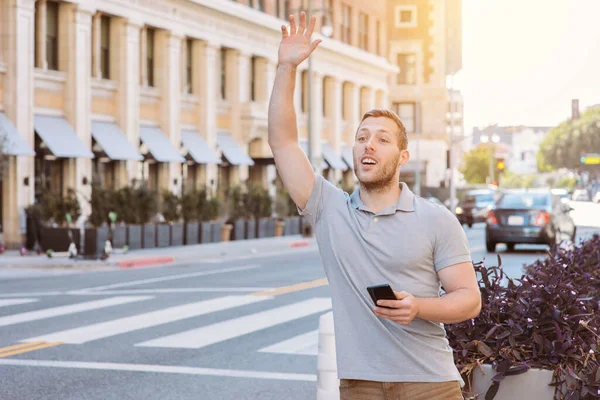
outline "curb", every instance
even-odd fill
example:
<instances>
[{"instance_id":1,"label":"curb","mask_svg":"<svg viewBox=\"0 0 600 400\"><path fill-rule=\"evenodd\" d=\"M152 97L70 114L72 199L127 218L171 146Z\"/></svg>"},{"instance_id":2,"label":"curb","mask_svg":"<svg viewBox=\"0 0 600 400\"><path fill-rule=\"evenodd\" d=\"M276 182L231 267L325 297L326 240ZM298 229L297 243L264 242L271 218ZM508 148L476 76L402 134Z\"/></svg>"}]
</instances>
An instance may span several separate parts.
<instances>
[{"instance_id":1,"label":"curb","mask_svg":"<svg viewBox=\"0 0 600 400\"><path fill-rule=\"evenodd\" d=\"M150 266L166 264L172 263L176 260L171 256L159 256L157 257L151 257L120 261L117 265L120 268L130 268Z\"/></svg>"}]
</instances>

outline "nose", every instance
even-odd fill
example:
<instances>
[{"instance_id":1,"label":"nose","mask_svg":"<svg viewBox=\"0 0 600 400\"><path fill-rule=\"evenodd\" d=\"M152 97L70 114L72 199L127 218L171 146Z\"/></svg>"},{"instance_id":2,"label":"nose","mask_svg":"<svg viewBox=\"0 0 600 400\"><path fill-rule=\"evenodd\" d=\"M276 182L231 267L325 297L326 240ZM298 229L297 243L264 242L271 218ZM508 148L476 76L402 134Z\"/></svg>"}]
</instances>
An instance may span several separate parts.
<instances>
[{"instance_id":1,"label":"nose","mask_svg":"<svg viewBox=\"0 0 600 400\"><path fill-rule=\"evenodd\" d=\"M369 149L373 150L376 138L373 136L366 142L365 146L368 150Z\"/></svg>"}]
</instances>

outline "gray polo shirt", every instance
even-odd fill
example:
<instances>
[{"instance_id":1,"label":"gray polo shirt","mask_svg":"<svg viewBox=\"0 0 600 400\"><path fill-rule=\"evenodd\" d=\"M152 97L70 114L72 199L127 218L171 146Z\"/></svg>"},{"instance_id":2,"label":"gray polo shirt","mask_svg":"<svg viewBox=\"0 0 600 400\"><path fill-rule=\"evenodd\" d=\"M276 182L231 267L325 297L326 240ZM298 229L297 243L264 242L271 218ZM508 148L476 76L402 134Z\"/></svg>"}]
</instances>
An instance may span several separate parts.
<instances>
[{"instance_id":1,"label":"gray polo shirt","mask_svg":"<svg viewBox=\"0 0 600 400\"><path fill-rule=\"evenodd\" d=\"M440 382L456 380L464 384L456 367L443 324L416 318L406 326L376 316L372 310L374 306L366 289L370 285L388 283L396 291L406 291L418 297L440 297L441 286L436 271L459 263L471 261L467 238L459 222L447 209L413 194L405 183L401 183L402 191L397 204L377 213L370 211L361 201L358 189L350 196L327 181L321 175L315 174L315 183L305 209L301 213L313 227L332 296L338 370L338 378L393 382Z\"/></svg>"}]
</instances>

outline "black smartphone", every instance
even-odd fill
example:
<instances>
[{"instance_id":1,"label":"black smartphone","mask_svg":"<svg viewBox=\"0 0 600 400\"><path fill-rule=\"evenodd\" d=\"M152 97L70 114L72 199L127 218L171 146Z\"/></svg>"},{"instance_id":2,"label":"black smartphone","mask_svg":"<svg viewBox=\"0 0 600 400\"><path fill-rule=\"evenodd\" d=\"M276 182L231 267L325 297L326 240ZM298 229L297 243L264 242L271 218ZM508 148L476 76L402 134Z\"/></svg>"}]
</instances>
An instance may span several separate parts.
<instances>
[{"instance_id":1,"label":"black smartphone","mask_svg":"<svg viewBox=\"0 0 600 400\"><path fill-rule=\"evenodd\" d=\"M380 284L376 285L367 287L367 290L371 297L376 306L378 300L397 300L397 299L391 287L387 284ZM379 307L384 307L383 305ZM385 308L390 308L389 306Z\"/></svg>"}]
</instances>

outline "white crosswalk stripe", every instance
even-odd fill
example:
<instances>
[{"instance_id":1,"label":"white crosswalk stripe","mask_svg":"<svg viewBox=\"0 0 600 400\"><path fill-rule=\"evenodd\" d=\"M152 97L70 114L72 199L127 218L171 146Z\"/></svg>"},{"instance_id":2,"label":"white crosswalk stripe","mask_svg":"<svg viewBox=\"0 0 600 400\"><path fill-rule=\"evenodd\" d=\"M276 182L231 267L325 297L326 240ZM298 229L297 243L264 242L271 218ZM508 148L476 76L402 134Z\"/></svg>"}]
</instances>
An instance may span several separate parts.
<instances>
[{"instance_id":1,"label":"white crosswalk stripe","mask_svg":"<svg viewBox=\"0 0 600 400\"><path fill-rule=\"evenodd\" d=\"M253 314L198 328L136 344L136 346L149 347L188 348L196 349L261 330L327 310L331 308L331 298L313 298L308 300Z\"/></svg>"},{"instance_id":2,"label":"white crosswalk stripe","mask_svg":"<svg viewBox=\"0 0 600 400\"><path fill-rule=\"evenodd\" d=\"M113 306L125 304L153 298L153 296L127 296L125 297L114 297L75 304L71 305L61 306L44 309L28 312L1 317L0 318L0 327L21 323L34 321L77 313Z\"/></svg>"},{"instance_id":3,"label":"white crosswalk stripe","mask_svg":"<svg viewBox=\"0 0 600 400\"><path fill-rule=\"evenodd\" d=\"M15 305L25 304L29 303L36 302L39 300L37 299L25 298L27 299L0 299L0 307Z\"/></svg>"},{"instance_id":4,"label":"white crosswalk stripe","mask_svg":"<svg viewBox=\"0 0 600 400\"><path fill-rule=\"evenodd\" d=\"M257 351L266 353L287 354L318 355L318 340L319 332L318 330L314 330L274 344L263 348Z\"/></svg>"},{"instance_id":5,"label":"white crosswalk stripe","mask_svg":"<svg viewBox=\"0 0 600 400\"><path fill-rule=\"evenodd\" d=\"M59 341L64 343L79 344L137 330L160 325L231 308L271 299L271 297L251 296L227 296L220 298L213 299L171 307L159 310L105 322L62 331L23 340L25 342L45 341L50 342Z\"/></svg>"}]
</instances>

